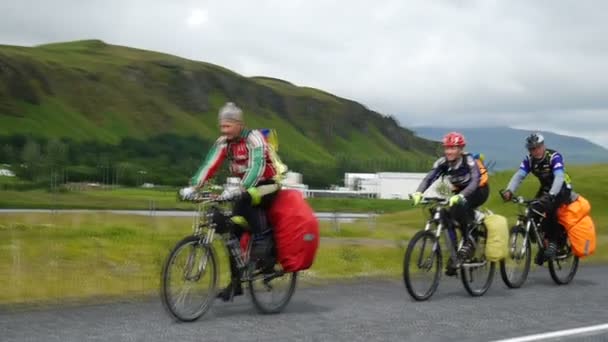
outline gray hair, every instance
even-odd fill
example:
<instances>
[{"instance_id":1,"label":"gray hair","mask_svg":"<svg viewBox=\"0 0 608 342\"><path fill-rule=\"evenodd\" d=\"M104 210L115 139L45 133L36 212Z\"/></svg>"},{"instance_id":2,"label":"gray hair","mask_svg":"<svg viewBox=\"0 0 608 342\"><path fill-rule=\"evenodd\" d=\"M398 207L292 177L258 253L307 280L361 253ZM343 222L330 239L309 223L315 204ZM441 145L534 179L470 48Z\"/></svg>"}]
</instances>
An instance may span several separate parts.
<instances>
[{"instance_id":1,"label":"gray hair","mask_svg":"<svg viewBox=\"0 0 608 342\"><path fill-rule=\"evenodd\" d=\"M221 108L220 109L218 115L218 119L221 123L222 120L229 120L241 122L243 121L243 113L241 109L232 102L228 102Z\"/></svg>"}]
</instances>

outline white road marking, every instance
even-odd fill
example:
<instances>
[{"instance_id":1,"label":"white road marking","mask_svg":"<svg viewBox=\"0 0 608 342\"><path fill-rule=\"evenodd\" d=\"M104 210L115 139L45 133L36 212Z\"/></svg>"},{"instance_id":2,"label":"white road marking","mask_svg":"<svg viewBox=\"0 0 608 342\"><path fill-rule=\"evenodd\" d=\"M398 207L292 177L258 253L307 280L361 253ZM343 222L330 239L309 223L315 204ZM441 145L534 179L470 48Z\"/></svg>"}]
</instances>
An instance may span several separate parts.
<instances>
[{"instance_id":1,"label":"white road marking","mask_svg":"<svg viewBox=\"0 0 608 342\"><path fill-rule=\"evenodd\" d=\"M514 338L493 341L496 342L519 342L536 341L545 339L556 338L587 333L605 330L608 330L608 324L600 324L600 325L564 330L547 333L545 333L530 335Z\"/></svg>"}]
</instances>

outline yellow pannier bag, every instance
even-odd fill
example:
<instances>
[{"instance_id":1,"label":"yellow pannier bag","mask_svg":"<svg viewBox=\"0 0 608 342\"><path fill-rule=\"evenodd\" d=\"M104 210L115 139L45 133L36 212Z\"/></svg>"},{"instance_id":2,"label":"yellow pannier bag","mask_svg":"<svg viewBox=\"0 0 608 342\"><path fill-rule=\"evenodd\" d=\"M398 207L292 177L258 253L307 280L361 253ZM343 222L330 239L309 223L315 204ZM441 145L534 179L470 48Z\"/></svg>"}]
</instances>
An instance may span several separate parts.
<instances>
[{"instance_id":1,"label":"yellow pannier bag","mask_svg":"<svg viewBox=\"0 0 608 342\"><path fill-rule=\"evenodd\" d=\"M497 262L507 257L508 255L508 251L509 231L507 218L503 216L495 214L489 214L484 219L484 223L486 227L487 231L486 249L485 251L486 259L491 262Z\"/></svg>"}]
</instances>

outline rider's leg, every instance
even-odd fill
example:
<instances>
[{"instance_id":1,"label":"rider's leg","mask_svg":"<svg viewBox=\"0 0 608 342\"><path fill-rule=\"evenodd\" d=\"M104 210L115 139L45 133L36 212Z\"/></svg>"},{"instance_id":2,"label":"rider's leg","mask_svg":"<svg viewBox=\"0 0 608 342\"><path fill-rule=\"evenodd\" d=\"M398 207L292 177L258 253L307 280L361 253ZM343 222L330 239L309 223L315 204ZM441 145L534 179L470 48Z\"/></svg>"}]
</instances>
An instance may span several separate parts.
<instances>
[{"instance_id":1,"label":"rider's leg","mask_svg":"<svg viewBox=\"0 0 608 342\"><path fill-rule=\"evenodd\" d=\"M274 201L279 189L279 185L273 182L265 182L249 190L241 196L239 200L235 202L233 213L233 221L241 222L251 232L254 239L253 248L250 254L251 260L261 260L266 259L274 265L274 259L267 257L271 255L273 245L272 236L272 232L268 223L267 215L267 211Z\"/></svg>"},{"instance_id":2,"label":"rider's leg","mask_svg":"<svg viewBox=\"0 0 608 342\"><path fill-rule=\"evenodd\" d=\"M489 194L489 186L478 187L470 196L465 197L467 201L462 205L452 207L452 214L460 223L463 237L467 237L471 228L474 224L475 214L475 209L487 201ZM463 241L465 241L458 253L461 260L470 259L474 251L474 245L468 238Z\"/></svg>"},{"instance_id":3,"label":"rider's leg","mask_svg":"<svg viewBox=\"0 0 608 342\"><path fill-rule=\"evenodd\" d=\"M555 257L559 248L563 244L562 238L564 234L559 229L563 229L558 223L556 213L558 208L569 201L570 193L567 189L563 189L555 198L552 202L547 195L543 194L539 196L541 204L546 213L546 217L542 224L542 228L548 241L548 243L543 254L544 254L545 259L550 259Z\"/></svg>"},{"instance_id":4,"label":"rider's leg","mask_svg":"<svg viewBox=\"0 0 608 342\"><path fill-rule=\"evenodd\" d=\"M240 280L237 276L239 271L235 261L233 257L229 255L229 259L231 274L231 280L227 287L218 293L217 297L225 301L230 300L231 294L233 290L233 284L234 286L234 291L233 295L236 296L242 295L243 293L242 285Z\"/></svg>"}]
</instances>

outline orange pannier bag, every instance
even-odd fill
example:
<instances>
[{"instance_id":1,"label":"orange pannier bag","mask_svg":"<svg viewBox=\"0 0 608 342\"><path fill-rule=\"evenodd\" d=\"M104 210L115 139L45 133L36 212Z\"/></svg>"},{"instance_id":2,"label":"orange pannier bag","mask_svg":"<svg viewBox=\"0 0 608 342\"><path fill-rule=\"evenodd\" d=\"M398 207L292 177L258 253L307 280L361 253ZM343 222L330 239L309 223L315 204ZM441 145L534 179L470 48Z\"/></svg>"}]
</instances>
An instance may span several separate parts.
<instances>
[{"instance_id":1,"label":"orange pannier bag","mask_svg":"<svg viewBox=\"0 0 608 342\"><path fill-rule=\"evenodd\" d=\"M595 227L590 215L591 207L589 203L583 196L579 195L577 200L567 205L562 205L557 211L557 218L559 223L566 229L568 237L572 247L573 252L577 257L581 258L594 254L596 247L596 236Z\"/></svg>"}]
</instances>

